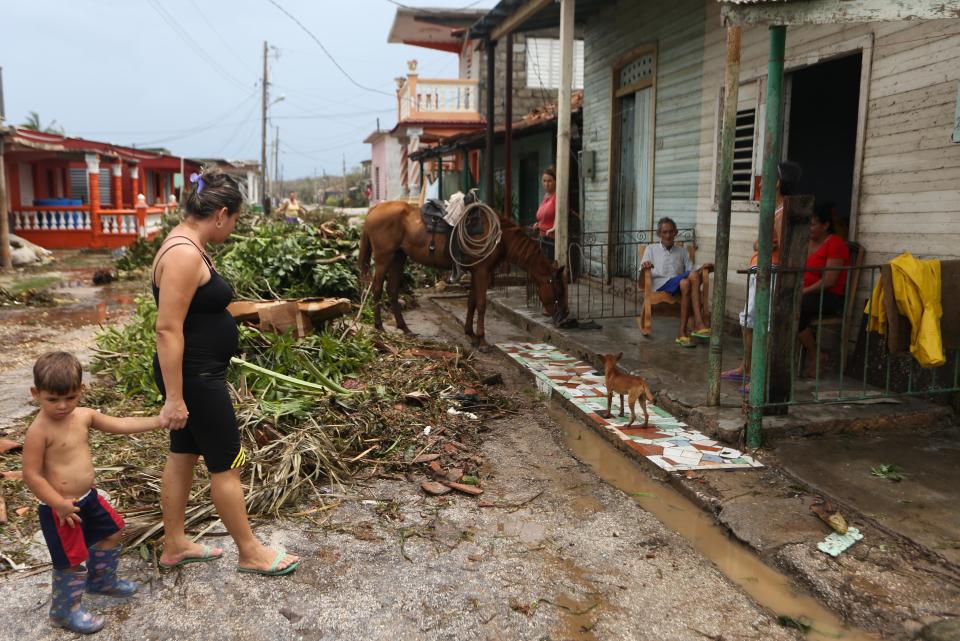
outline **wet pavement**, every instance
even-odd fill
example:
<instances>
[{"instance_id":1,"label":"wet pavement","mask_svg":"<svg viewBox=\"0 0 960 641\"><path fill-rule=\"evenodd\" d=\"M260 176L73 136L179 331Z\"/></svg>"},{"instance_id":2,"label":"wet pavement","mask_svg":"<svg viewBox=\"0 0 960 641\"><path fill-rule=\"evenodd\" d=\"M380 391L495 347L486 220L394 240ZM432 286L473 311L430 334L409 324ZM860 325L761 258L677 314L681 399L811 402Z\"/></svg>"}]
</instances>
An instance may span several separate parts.
<instances>
[{"instance_id":1,"label":"wet pavement","mask_svg":"<svg viewBox=\"0 0 960 641\"><path fill-rule=\"evenodd\" d=\"M907 541L855 506L845 513L848 522L862 531L866 537L837 559L826 556L815 547L831 531L808 510L819 492L787 473L777 463L776 449L760 451L757 458L767 466L758 470L666 473L591 421L586 424L623 452L633 457L636 466L680 491L767 563L785 572L844 619L867 630L882 632L886 638L913 638L924 625L960 613L960 570L915 541ZM517 315L501 314L499 307L487 313L487 339L492 342L535 340L567 345L572 344L555 330L547 334L534 322L517 324ZM645 362L640 371L656 390L657 381L676 380L683 367L662 369ZM432 301L458 324L465 313L465 301L447 297ZM606 346L595 351L626 350L628 341L616 333L606 338L606 329L593 333L592 343L607 341ZM577 411L571 400L554 395L555 402L570 412ZM657 405L669 407L663 394L658 393ZM585 348L578 355L588 361L593 357ZM824 413L843 409L833 405L821 408ZM871 434L857 432L852 438L870 438ZM678 350L680 359L693 350ZM687 380L682 389L692 388ZM826 436L823 443L830 447Z\"/></svg>"},{"instance_id":2,"label":"wet pavement","mask_svg":"<svg viewBox=\"0 0 960 641\"><path fill-rule=\"evenodd\" d=\"M860 434L838 434L780 441L775 444L774 451L781 466L803 482L849 505L906 538L916 541L960 567L960 434L955 427L919 433L913 431L866 435ZM903 479L899 482L873 475L872 470L884 465L897 465L903 472Z\"/></svg>"}]
</instances>

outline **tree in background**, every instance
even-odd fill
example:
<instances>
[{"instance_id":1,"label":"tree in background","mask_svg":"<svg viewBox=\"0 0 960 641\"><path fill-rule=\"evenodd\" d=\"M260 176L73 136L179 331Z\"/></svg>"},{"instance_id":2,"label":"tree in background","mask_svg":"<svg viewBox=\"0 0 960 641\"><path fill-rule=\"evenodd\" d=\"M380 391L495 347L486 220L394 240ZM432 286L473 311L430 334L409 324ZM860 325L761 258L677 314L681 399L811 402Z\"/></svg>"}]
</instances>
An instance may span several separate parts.
<instances>
[{"instance_id":1,"label":"tree in background","mask_svg":"<svg viewBox=\"0 0 960 641\"><path fill-rule=\"evenodd\" d=\"M62 127L56 125L56 120L51 121L49 125L43 126L38 112L34 111L30 111L25 122L18 125L21 128L44 133L64 135L65 131Z\"/></svg>"},{"instance_id":2,"label":"tree in background","mask_svg":"<svg viewBox=\"0 0 960 641\"><path fill-rule=\"evenodd\" d=\"M291 191L297 192L298 198L303 204L323 204L336 207L341 206L341 197L344 207L368 207L367 188L371 180L365 174L361 166L357 166L348 171L346 176L325 175L316 177L307 177L284 181L285 188L284 195ZM346 193L343 192L346 184Z\"/></svg>"}]
</instances>

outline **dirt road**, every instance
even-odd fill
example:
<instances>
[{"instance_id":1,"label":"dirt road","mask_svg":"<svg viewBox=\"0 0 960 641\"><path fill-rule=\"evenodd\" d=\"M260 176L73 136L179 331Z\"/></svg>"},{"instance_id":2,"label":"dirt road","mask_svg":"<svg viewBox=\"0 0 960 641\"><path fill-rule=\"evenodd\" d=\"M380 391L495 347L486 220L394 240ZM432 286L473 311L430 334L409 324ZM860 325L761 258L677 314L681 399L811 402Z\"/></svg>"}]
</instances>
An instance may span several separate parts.
<instances>
[{"instance_id":1,"label":"dirt road","mask_svg":"<svg viewBox=\"0 0 960 641\"><path fill-rule=\"evenodd\" d=\"M419 472L410 473L409 480L372 479L349 488L341 506L317 526L305 521L262 522L256 530L262 538L304 556L304 566L290 577L272 580L235 573L236 551L227 539L225 559L159 575L135 554L124 557L124 571L145 584L139 597L125 605L104 597L88 600L111 621L98 638L123 640L222 639L592 639L671 640L795 638L683 540L612 486L606 485L564 448L558 426L547 417L524 378L494 356L481 356L483 367L502 371L506 388L518 391L520 414L488 423L489 435L482 449L490 463L484 498L498 507L481 507L477 499L450 495L439 499L425 497L418 488ZM43 573L0 583L0 638L28 641L74 637L49 627L46 616L50 574ZM415 309L407 318L419 334L451 339L429 314Z\"/></svg>"}]
</instances>

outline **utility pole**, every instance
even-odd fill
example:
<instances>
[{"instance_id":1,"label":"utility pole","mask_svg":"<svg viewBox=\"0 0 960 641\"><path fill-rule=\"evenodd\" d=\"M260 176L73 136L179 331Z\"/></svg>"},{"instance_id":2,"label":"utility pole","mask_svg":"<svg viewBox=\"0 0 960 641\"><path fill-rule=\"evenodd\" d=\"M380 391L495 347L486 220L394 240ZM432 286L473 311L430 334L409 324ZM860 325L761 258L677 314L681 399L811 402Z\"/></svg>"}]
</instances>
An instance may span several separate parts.
<instances>
[{"instance_id":1,"label":"utility pole","mask_svg":"<svg viewBox=\"0 0 960 641\"><path fill-rule=\"evenodd\" d=\"M5 118L5 112L3 92L3 86L2 67L0 67L0 268L7 270L12 270L12 260L9 235L9 218L8 214L4 155L4 142L3 133Z\"/></svg>"},{"instance_id":2,"label":"utility pole","mask_svg":"<svg viewBox=\"0 0 960 641\"><path fill-rule=\"evenodd\" d=\"M273 195L279 202L282 198L282 194L279 190L280 185L279 176L280 176L279 157L279 126L275 126L275 135L273 141Z\"/></svg>"},{"instance_id":3,"label":"utility pole","mask_svg":"<svg viewBox=\"0 0 960 641\"><path fill-rule=\"evenodd\" d=\"M266 148L267 136L268 80L268 44L264 40L263 47L263 71L261 83L262 87L261 132L261 156L260 189L264 216L270 214L270 201L268 196L266 187L267 169L267 152Z\"/></svg>"},{"instance_id":4,"label":"utility pole","mask_svg":"<svg viewBox=\"0 0 960 641\"><path fill-rule=\"evenodd\" d=\"M342 157L342 185L341 206L342 209L345 205L345 202L347 194L347 184L346 167L345 152Z\"/></svg>"}]
</instances>

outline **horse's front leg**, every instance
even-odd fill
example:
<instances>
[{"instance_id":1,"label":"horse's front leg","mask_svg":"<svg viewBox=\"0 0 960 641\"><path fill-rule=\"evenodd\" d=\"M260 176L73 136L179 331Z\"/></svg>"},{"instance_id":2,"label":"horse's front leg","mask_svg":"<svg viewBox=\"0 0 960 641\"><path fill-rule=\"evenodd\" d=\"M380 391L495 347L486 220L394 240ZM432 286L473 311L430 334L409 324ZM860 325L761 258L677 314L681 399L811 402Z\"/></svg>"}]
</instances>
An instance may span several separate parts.
<instances>
[{"instance_id":1,"label":"horse's front leg","mask_svg":"<svg viewBox=\"0 0 960 641\"><path fill-rule=\"evenodd\" d=\"M474 343L481 351L487 351L490 346L485 339L485 314L487 299L487 293L489 281L489 276L486 272L479 270L473 271L473 286L475 291L477 318L477 328Z\"/></svg>"},{"instance_id":2,"label":"horse's front leg","mask_svg":"<svg viewBox=\"0 0 960 641\"><path fill-rule=\"evenodd\" d=\"M464 324L464 329L465 335L472 338L475 336L473 328L474 318L476 307L475 291L472 279L471 280L471 287L469 291L467 303L467 311Z\"/></svg>"}]
</instances>

